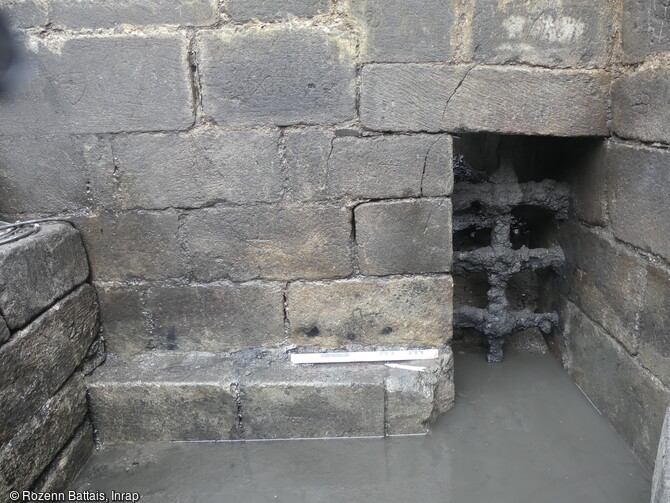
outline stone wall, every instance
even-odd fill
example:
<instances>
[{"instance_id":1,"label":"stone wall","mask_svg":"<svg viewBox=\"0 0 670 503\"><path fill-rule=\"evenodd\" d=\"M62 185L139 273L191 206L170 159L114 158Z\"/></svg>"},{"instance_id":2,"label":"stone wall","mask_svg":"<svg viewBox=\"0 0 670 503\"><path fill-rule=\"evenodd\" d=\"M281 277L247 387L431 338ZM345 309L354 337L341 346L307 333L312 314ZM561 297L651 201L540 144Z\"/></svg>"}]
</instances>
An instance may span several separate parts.
<instances>
[{"instance_id":1,"label":"stone wall","mask_svg":"<svg viewBox=\"0 0 670 503\"><path fill-rule=\"evenodd\" d=\"M420 345L445 345L451 335L451 163L453 134L478 133L611 137L574 176L575 210L567 251L574 250L565 319L571 335L563 353L578 382L645 459L651 459L668 395L667 383L668 251L667 227L669 114L667 6L634 0L562 1L425 0L189 1L1 0L21 39L31 68L29 82L0 105L0 211L6 220L49 215L70 216L82 231L102 306L103 323L110 351L126 356L151 351L213 351L252 346L379 344L396 341Z\"/></svg>"},{"instance_id":2,"label":"stone wall","mask_svg":"<svg viewBox=\"0 0 670 503\"><path fill-rule=\"evenodd\" d=\"M648 466L653 464L666 406L670 403L670 301L670 211L668 205L670 192L670 38L662 28L670 19L667 7L648 2L625 0L621 23L610 66L613 75L611 111L611 139L593 145L583 155L581 165L571 171L574 200L574 218L564 231L562 240L568 260L566 302L564 312L567 340L564 360L579 385Z\"/></svg>"},{"instance_id":3,"label":"stone wall","mask_svg":"<svg viewBox=\"0 0 670 503\"><path fill-rule=\"evenodd\" d=\"M98 333L99 313L95 289L87 282L89 271L86 256L79 234L69 224L46 224L34 235L0 246L0 406L0 494L4 501L12 490L60 491L81 468L94 449L92 428L88 416L86 392L83 375L90 372L104 356Z\"/></svg>"}]
</instances>

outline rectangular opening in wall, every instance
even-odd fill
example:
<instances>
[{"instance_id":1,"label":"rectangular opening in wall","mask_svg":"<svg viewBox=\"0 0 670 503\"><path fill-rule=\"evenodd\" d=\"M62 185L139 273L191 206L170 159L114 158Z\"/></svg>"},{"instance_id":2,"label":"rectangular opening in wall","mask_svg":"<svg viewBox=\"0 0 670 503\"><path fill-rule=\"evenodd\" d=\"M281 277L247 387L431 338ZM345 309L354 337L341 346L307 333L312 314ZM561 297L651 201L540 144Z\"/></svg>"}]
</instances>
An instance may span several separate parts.
<instances>
[{"instance_id":1,"label":"rectangular opening in wall","mask_svg":"<svg viewBox=\"0 0 670 503\"><path fill-rule=\"evenodd\" d=\"M488 345L488 361L502 361L504 345L538 351L546 351L545 337L559 326L560 315L556 290L564 273L565 255L559 243L559 225L568 219L570 203L570 183L598 140L567 138L499 135L495 134L466 134L454 139L454 263L455 285L454 341L457 346Z\"/></svg>"}]
</instances>

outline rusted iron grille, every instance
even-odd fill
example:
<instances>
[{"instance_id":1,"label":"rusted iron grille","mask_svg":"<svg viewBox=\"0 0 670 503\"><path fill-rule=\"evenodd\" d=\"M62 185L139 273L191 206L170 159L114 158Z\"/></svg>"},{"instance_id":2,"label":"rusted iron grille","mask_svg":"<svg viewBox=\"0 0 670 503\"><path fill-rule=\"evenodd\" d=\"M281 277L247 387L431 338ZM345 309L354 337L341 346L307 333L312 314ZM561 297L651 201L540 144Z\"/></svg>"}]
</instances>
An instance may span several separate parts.
<instances>
[{"instance_id":1,"label":"rusted iron grille","mask_svg":"<svg viewBox=\"0 0 670 503\"><path fill-rule=\"evenodd\" d=\"M467 306L454 310L454 326L464 328L473 328L486 335L489 345L488 362L501 362L503 357L503 346L506 338L517 332L536 327L544 333L549 333L558 323L558 313L537 313L527 309L511 311L506 293L508 284L513 275L527 269L536 270L549 269L559 272L565 261L562 249L558 245L547 248L513 248L511 240L512 227L514 220L512 212L514 208L522 206L538 208L552 213L555 219L560 220L567 218L569 195L567 187L553 180L544 180L540 182L519 183L513 168L509 163L501 162L499 169L486 181L478 183L459 182L458 176L453 195L454 211L454 232L466 230L491 230L490 245L469 251L455 251L454 256L454 269L457 274L485 273L489 287L487 294L488 303L485 309Z\"/></svg>"}]
</instances>

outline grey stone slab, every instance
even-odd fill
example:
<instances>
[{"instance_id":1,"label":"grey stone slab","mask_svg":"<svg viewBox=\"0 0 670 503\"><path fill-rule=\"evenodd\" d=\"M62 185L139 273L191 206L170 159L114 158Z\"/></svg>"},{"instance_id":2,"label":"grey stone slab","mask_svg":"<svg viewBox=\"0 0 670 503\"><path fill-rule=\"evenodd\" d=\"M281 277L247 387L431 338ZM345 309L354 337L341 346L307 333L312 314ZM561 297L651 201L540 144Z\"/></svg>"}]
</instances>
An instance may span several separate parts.
<instances>
[{"instance_id":1,"label":"grey stone slab","mask_svg":"<svg viewBox=\"0 0 670 503\"><path fill-rule=\"evenodd\" d=\"M94 289L90 285L85 284L60 301L25 328L15 333L9 342L0 347L0 382L4 384L0 390L0 443L4 443L11 438L26 421L36 413L39 409L61 386L81 363L98 331L98 307Z\"/></svg>"},{"instance_id":2,"label":"grey stone slab","mask_svg":"<svg viewBox=\"0 0 670 503\"><path fill-rule=\"evenodd\" d=\"M112 28L123 24L139 26L150 25L185 25L194 26L210 25L215 23L219 20L218 4L217 0L189 0L185 1L175 0L115 0L102 2L94 0L51 0L50 18L54 26L71 29L94 28Z\"/></svg>"},{"instance_id":3,"label":"grey stone slab","mask_svg":"<svg viewBox=\"0 0 670 503\"><path fill-rule=\"evenodd\" d=\"M68 489L70 484L86 464L95 450L93 434L93 429L87 418L79 427L73 436L40 477L31 490L38 492L62 492Z\"/></svg>"},{"instance_id":4,"label":"grey stone slab","mask_svg":"<svg viewBox=\"0 0 670 503\"><path fill-rule=\"evenodd\" d=\"M67 135L16 135L0 135L0 209L7 213L60 213L81 209L90 204L89 184L91 171L103 169L105 161L110 167L112 163L111 149L106 151L102 142L92 136L78 137Z\"/></svg>"},{"instance_id":5,"label":"grey stone slab","mask_svg":"<svg viewBox=\"0 0 670 503\"><path fill-rule=\"evenodd\" d=\"M568 296L590 317L600 325L632 353L638 352L638 327L639 315L642 310L646 277L646 267L636 256L602 237L597 233L578 225L569 225L564 228L561 240L567 263L566 276L569 287Z\"/></svg>"},{"instance_id":6,"label":"grey stone slab","mask_svg":"<svg viewBox=\"0 0 670 503\"><path fill-rule=\"evenodd\" d=\"M26 28L46 25L48 21L48 4L41 0L0 0L0 11L8 20L12 27L21 29Z\"/></svg>"},{"instance_id":7,"label":"grey stone slab","mask_svg":"<svg viewBox=\"0 0 670 503\"><path fill-rule=\"evenodd\" d=\"M291 17L310 18L320 14L328 13L330 8L330 0L228 0L226 4L226 12L234 22L247 22L253 19L257 19L261 21L278 21L285 20Z\"/></svg>"},{"instance_id":8,"label":"grey stone slab","mask_svg":"<svg viewBox=\"0 0 670 503\"><path fill-rule=\"evenodd\" d=\"M86 390L81 375L76 372L55 396L49 399L22 427L0 451L0 476L10 490L28 490L35 481L67 442L84 419L87 411Z\"/></svg>"},{"instance_id":9,"label":"grey stone slab","mask_svg":"<svg viewBox=\"0 0 670 503\"><path fill-rule=\"evenodd\" d=\"M98 441L104 444L145 442L156 441L194 441L239 439L237 408L235 394L230 388L217 384L193 382L182 383L164 382L137 382L118 385L112 383L104 385L90 384L89 389L90 410Z\"/></svg>"},{"instance_id":10,"label":"grey stone slab","mask_svg":"<svg viewBox=\"0 0 670 503\"><path fill-rule=\"evenodd\" d=\"M667 202L670 198L670 171L667 166L670 161L670 154L669 150L643 147L619 143L611 143L608 153L609 185L609 205L612 227L616 236L620 239L640 248L670 260L670 221Z\"/></svg>"},{"instance_id":11,"label":"grey stone slab","mask_svg":"<svg viewBox=\"0 0 670 503\"><path fill-rule=\"evenodd\" d=\"M354 212L360 272L367 275L434 273L450 272L452 263L452 218L451 203L449 199L437 199L425 200L417 199L404 201L384 201L361 204L355 208Z\"/></svg>"},{"instance_id":12,"label":"grey stone slab","mask_svg":"<svg viewBox=\"0 0 670 503\"><path fill-rule=\"evenodd\" d=\"M473 8L472 37L475 60L491 64L522 63L555 67L584 67L605 66L614 35L614 19L615 11L613 2L585 2L581 0L565 0L561 2L545 1L527 2L523 1L493 2L489 0L476 0Z\"/></svg>"},{"instance_id":13,"label":"grey stone slab","mask_svg":"<svg viewBox=\"0 0 670 503\"><path fill-rule=\"evenodd\" d=\"M175 351L204 351L217 353L226 350L236 348L271 346L281 343L284 337L283 291L278 285L258 283L236 284L221 283L198 286L152 287L148 290L145 310L151 322L151 330L137 342L122 333L113 334L127 340L124 349Z\"/></svg>"},{"instance_id":14,"label":"grey stone slab","mask_svg":"<svg viewBox=\"0 0 670 503\"><path fill-rule=\"evenodd\" d=\"M71 225L63 223L42 223L39 231L31 236L0 246L0 309L10 329L20 328L58 299L86 280L89 273L87 259L80 235Z\"/></svg>"},{"instance_id":15,"label":"grey stone slab","mask_svg":"<svg viewBox=\"0 0 670 503\"><path fill-rule=\"evenodd\" d=\"M10 332L5 321L3 317L0 316L0 345L7 341L10 337Z\"/></svg>"},{"instance_id":16,"label":"grey stone slab","mask_svg":"<svg viewBox=\"0 0 670 503\"><path fill-rule=\"evenodd\" d=\"M149 341L148 322L145 316L145 300L147 287L123 284L104 284L96 283L95 287L97 291L101 310L101 324L107 349L111 353L129 355L138 353L147 349L147 345Z\"/></svg>"},{"instance_id":17,"label":"grey stone slab","mask_svg":"<svg viewBox=\"0 0 670 503\"><path fill-rule=\"evenodd\" d=\"M289 285L287 296L287 311L291 329L290 340L295 344L325 347L341 347L348 344L376 345L397 344L442 347L452 338L452 319L451 304L453 284L450 276L436 277L388 278L361 278L325 283L296 282Z\"/></svg>"},{"instance_id":18,"label":"grey stone slab","mask_svg":"<svg viewBox=\"0 0 670 503\"><path fill-rule=\"evenodd\" d=\"M253 27L240 31L228 29L198 33L198 59L204 112L222 125L280 125L303 124L335 124L355 117L355 66L353 60L356 42L350 37L316 28L308 28L278 25L270 27Z\"/></svg>"},{"instance_id":19,"label":"grey stone slab","mask_svg":"<svg viewBox=\"0 0 670 503\"><path fill-rule=\"evenodd\" d=\"M566 136L604 136L608 134L607 113L609 78L605 72L591 71L504 67L482 67L459 65L377 64L364 66L362 73L361 96L361 119L364 126L375 130L392 131L408 131L495 132L505 134L520 134Z\"/></svg>"},{"instance_id":20,"label":"grey stone slab","mask_svg":"<svg viewBox=\"0 0 670 503\"><path fill-rule=\"evenodd\" d=\"M657 454L652 483L652 494L651 503L667 503L670 499L670 409L667 410L657 450Z\"/></svg>"},{"instance_id":21,"label":"grey stone slab","mask_svg":"<svg viewBox=\"0 0 670 503\"><path fill-rule=\"evenodd\" d=\"M450 0L427 0L420 2L409 2L401 0L351 0L350 9L361 31L361 52L363 60L369 62L416 62L449 61L453 55L452 32L457 15L455 3Z\"/></svg>"},{"instance_id":22,"label":"grey stone slab","mask_svg":"<svg viewBox=\"0 0 670 503\"><path fill-rule=\"evenodd\" d=\"M288 168L288 192L292 198L299 200L314 200L344 197L355 198L392 198L425 195L437 196L450 194L453 187L452 162L452 143L449 135L430 135L359 137L338 137L329 132L307 130L285 134L285 152Z\"/></svg>"},{"instance_id":23,"label":"grey stone slab","mask_svg":"<svg viewBox=\"0 0 670 503\"><path fill-rule=\"evenodd\" d=\"M178 215L172 212L134 212L116 213L107 212L77 219L77 226L81 231L90 261L92 277L97 281L112 280L129 280L138 279L149 280L182 277L186 272L186 266L181 245L178 238Z\"/></svg>"},{"instance_id":24,"label":"grey stone slab","mask_svg":"<svg viewBox=\"0 0 670 503\"><path fill-rule=\"evenodd\" d=\"M235 131L225 132L209 128L183 134L146 134L117 136L113 141L116 169L114 173L115 184L111 199L116 207L123 209L141 208L150 209L160 209L170 207L199 207L218 202L244 203L258 201L275 201L280 198L283 186L278 149L279 132Z\"/></svg>"},{"instance_id":25,"label":"grey stone slab","mask_svg":"<svg viewBox=\"0 0 670 503\"><path fill-rule=\"evenodd\" d=\"M670 273L658 267L649 267L642 311L640 318L640 344L639 357L641 364L648 369L666 385L670 387L670 337L668 337L668 327L670 327Z\"/></svg>"},{"instance_id":26,"label":"grey stone slab","mask_svg":"<svg viewBox=\"0 0 670 503\"><path fill-rule=\"evenodd\" d=\"M381 382L375 385L350 382L343 385L335 386L331 384L262 384L258 386L248 385L243 388L242 401L242 421L245 437L266 439L285 438L384 436L384 388Z\"/></svg>"},{"instance_id":27,"label":"grey stone slab","mask_svg":"<svg viewBox=\"0 0 670 503\"><path fill-rule=\"evenodd\" d=\"M574 304L568 303L568 310L566 314L568 335L571 352L571 373L576 382L589 398L610 422L648 468L652 466L666 408L670 402L670 393L659 384L613 339L588 319Z\"/></svg>"},{"instance_id":28,"label":"grey stone slab","mask_svg":"<svg viewBox=\"0 0 670 503\"><path fill-rule=\"evenodd\" d=\"M431 423L436 419L438 415L450 409L454 402L453 365L453 354L450 348L442 348L439 360L401 362L406 365L425 368L424 372L412 371L404 369L389 369L385 382L386 403L385 424L386 435L420 434L429 432Z\"/></svg>"},{"instance_id":29,"label":"grey stone slab","mask_svg":"<svg viewBox=\"0 0 670 503\"><path fill-rule=\"evenodd\" d=\"M18 130L36 133L104 133L108 132L185 129L194 122L193 98L189 73L187 39L179 35L131 36L116 35L40 41L28 39L27 59L32 69L29 82L7 95L0 105L0 133L14 133Z\"/></svg>"},{"instance_id":30,"label":"grey stone slab","mask_svg":"<svg viewBox=\"0 0 670 503\"><path fill-rule=\"evenodd\" d=\"M646 0L624 0L623 5L622 30L621 35L625 61L639 61L650 55L670 51L670 31L666 28L670 22L670 10L666 2L650 2Z\"/></svg>"},{"instance_id":31,"label":"grey stone slab","mask_svg":"<svg viewBox=\"0 0 670 503\"><path fill-rule=\"evenodd\" d=\"M636 139L652 142L656 141L670 143L670 111L667 104L670 100L670 66L651 65L632 73L624 74L615 80L612 87L612 128L620 137Z\"/></svg>"},{"instance_id":32,"label":"grey stone slab","mask_svg":"<svg viewBox=\"0 0 670 503\"><path fill-rule=\"evenodd\" d=\"M286 280L291 279L320 279L347 276L353 272L351 261L350 242L351 238L350 211L338 206L309 204L311 205L261 206L207 209L190 212L185 219L186 234L196 278L205 281L227 278L237 281L243 281L258 278Z\"/></svg>"}]
</instances>

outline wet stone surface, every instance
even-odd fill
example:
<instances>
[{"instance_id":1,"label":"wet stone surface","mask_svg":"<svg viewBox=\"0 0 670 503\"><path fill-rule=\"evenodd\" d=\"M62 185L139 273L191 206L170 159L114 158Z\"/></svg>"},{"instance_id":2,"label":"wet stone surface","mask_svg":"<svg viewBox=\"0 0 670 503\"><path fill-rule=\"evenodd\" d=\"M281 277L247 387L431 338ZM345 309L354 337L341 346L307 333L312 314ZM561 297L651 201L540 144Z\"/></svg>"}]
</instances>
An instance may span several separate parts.
<instances>
[{"instance_id":1,"label":"wet stone surface","mask_svg":"<svg viewBox=\"0 0 670 503\"><path fill-rule=\"evenodd\" d=\"M439 420L430 436L392 438L210 443L162 443L109 446L96 454L72 487L78 490L138 491L145 502L224 501L267 502L384 501L392 503L412 501L450 503L494 501L498 503L648 503L652 476L644 470L614 431L589 403L552 356L510 353L501 365L488 365L481 354L456 354L456 383L458 391L455 407Z\"/></svg>"}]
</instances>

